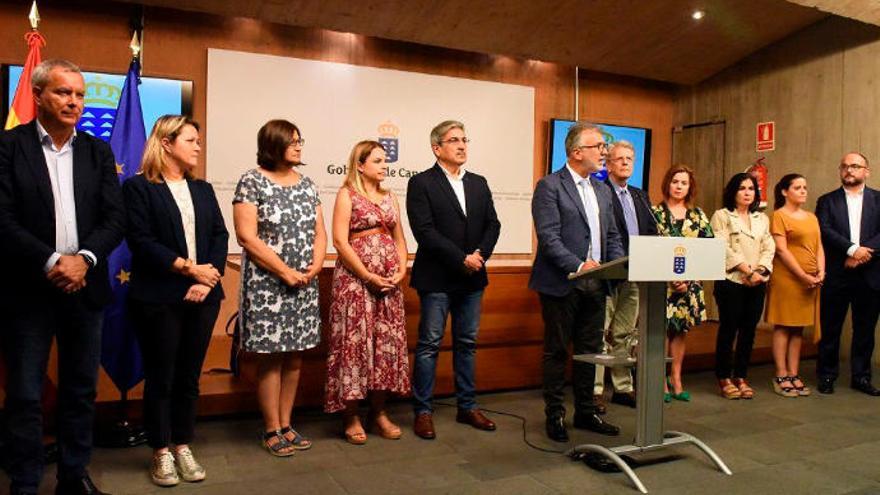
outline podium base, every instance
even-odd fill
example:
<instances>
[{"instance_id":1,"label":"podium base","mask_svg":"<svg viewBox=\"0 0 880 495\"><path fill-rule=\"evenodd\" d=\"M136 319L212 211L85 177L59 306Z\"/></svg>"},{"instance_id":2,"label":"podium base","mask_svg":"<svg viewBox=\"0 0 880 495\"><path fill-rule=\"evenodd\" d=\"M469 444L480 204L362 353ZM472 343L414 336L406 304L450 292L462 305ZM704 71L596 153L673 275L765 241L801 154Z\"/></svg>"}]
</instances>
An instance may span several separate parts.
<instances>
[{"instance_id":1,"label":"podium base","mask_svg":"<svg viewBox=\"0 0 880 495\"><path fill-rule=\"evenodd\" d=\"M666 431L662 444L644 446L626 445L610 448L601 445L591 444L579 445L569 450L566 455L573 457L584 455L584 461L588 466L603 472L623 472L629 479L636 489L643 493L649 492L630 466L633 461L624 454L653 451L673 445L690 443L697 447L711 459L719 469L727 475L732 475L731 471L719 456L703 442L692 435L676 431Z\"/></svg>"},{"instance_id":2,"label":"podium base","mask_svg":"<svg viewBox=\"0 0 880 495\"><path fill-rule=\"evenodd\" d=\"M145 444L147 442L146 433L142 427L133 425L127 421L123 420L96 430L95 435L94 444L99 447L108 448L122 448L133 447Z\"/></svg>"}]
</instances>

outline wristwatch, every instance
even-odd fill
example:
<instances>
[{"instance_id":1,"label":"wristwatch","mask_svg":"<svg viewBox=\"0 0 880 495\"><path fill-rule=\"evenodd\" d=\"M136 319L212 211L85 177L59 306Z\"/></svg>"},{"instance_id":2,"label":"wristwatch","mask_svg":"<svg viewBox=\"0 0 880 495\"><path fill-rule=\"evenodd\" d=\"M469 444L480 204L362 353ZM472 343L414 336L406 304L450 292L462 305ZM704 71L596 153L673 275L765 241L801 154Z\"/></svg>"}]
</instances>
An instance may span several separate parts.
<instances>
[{"instance_id":1,"label":"wristwatch","mask_svg":"<svg viewBox=\"0 0 880 495\"><path fill-rule=\"evenodd\" d=\"M94 268L95 264L93 260L88 256L84 253L79 253L79 254L85 261L88 266L89 269Z\"/></svg>"}]
</instances>

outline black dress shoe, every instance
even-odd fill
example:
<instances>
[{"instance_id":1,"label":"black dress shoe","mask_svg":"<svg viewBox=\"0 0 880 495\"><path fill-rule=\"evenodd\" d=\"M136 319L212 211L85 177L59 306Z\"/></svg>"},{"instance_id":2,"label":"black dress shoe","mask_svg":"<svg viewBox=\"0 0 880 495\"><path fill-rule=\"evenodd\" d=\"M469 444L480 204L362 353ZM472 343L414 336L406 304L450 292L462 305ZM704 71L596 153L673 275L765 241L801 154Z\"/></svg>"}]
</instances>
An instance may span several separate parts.
<instances>
[{"instance_id":1,"label":"black dress shoe","mask_svg":"<svg viewBox=\"0 0 880 495\"><path fill-rule=\"evenodd\" d=\"M823 394L834 394L834 380L829 378L819 378L817 386L818 391Z\"/></svg>"},{"instance_id":2,"label":"black dress shoe","mask_svg":"<svg viewBox=\"0 0 880 495\"><path fill-rule=\"evenodd\" d=\"M636 408L636 397L634 392L614 392L611 398L611 402L617 404L626 406L632 408Z\"/></svg>"},{"instance_id":3,"label":"black dress shoe","mask_svg":"<svg viewBox=\"0 0 880 495\"><path fill-rule=\"evenodd\" d=\"M854 380L851 385L852 389L859 391L871 396L880 396L880 389L875 388L871 383L870 379L865 378L858 380Z\"/></svg>"},{"instance_id":4,"label":"black dress shoe","mask_svg":"<svg viewBox=\"0 0 880 495\"><path fill-rule=\"evenodd\" d=\"M620 435L620 428L605 421L598 414L582 415L575 415L574 422L574 427L580 429L586 429L603 435L614 436Z\"/></svg>"},{"instance_id":5,"label":"black dress shoe","mask_svg":"<svg viewBox=\"0 0 880 495\"><path fill-rule=\"evenodd\" d=\"M551 416L546 418L546 433L549 438L557 442L568 442L569 440L563 416Z\"/></svg>"},{"instance_id":6,"label":"black dress shoe","mask_svg":"<svg viewBox=\"0 0 880 495\"><path fill-rule=\"evenodd\" d=\"M107 493L100 491L94 484L88 475L75 480L59 480L55 492L56 495L111 495Z\"/></svg>"}]
</instances>

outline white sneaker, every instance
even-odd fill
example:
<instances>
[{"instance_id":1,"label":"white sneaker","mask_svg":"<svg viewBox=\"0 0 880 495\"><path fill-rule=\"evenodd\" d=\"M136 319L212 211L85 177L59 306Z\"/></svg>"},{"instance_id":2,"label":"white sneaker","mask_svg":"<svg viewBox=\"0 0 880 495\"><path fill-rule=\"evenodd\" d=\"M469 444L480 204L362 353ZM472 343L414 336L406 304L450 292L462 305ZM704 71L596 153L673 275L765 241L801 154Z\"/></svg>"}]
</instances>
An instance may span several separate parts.
<instances>
[{"instance_id":1,"label":"white sneaker","mask_svg":"<svg viewBox=\"0 0 880 495\"><path fill-rule=\"evenodd\" d=\"M165 487L174 486L180 482L175 465L175 461L172 453L167 451L154 457L151 464L150 475L154 484Z\"/></svg>"},{"instance_id":2,"label":"white sneaker","mask_svg":"<svg viewBox=\"0 0 880 495\"><path fill-rule=\"evenodd\" d=\"M204 480L206 476L206 471L195 459L193 454L189 447L185 447L174 450L174 455L177 465L177 469L183 479L189 482L196 482Z\"/></svg>"}]
</instances>

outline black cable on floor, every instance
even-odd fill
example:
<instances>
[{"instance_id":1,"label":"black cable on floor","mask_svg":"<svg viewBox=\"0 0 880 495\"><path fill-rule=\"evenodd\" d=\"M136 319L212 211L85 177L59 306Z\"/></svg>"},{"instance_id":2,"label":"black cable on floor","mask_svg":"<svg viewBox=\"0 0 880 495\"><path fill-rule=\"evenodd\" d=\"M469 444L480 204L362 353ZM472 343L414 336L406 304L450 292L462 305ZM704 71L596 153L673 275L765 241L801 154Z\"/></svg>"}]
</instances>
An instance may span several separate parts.
<instances>
[{"instance_id":1,"label":"black cable on floor","mask_svg":"<svg viewBox=\"0 0 880 495\"><path fill-rule=\"evenodd\" d=\"M523 440L527 446L535 450L546 453L560 454L564 455L567 451L558 450L545 448L534 444L527 438L527 430L526 425L527 421L525 417L512 413L489 409L481 407L480 410L486 412L509 417L515 418L521 421L522 426ZM448 407L457 408L457 405L440 401L435 401L433 404Z\"/></svg>"}]
</instances>

